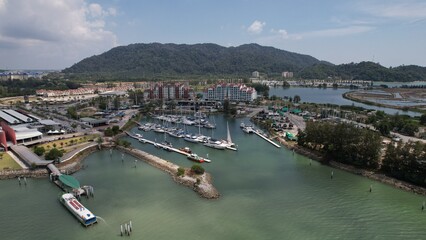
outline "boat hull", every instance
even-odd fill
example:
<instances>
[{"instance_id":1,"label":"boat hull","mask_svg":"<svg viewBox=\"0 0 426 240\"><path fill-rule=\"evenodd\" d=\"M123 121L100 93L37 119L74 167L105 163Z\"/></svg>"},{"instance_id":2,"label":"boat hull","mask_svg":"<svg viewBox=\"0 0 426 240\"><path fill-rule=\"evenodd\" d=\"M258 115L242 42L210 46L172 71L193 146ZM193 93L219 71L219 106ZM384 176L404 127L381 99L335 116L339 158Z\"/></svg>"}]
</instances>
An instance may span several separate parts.
<instances>
[{"instance_id":1,"label":"boat hull","mask_svg":"<svg viewBox=\"0 0 426 240\"><path fill-rule=\"evenodd\" d=\"M63 194L60 198L60 202L77 218L82 225L86 227L94 224L97 223L97 219L95 215L93 214L80 203L77 200L72 194L66 193L67 194Z\"/></svg>"}]
</instances>

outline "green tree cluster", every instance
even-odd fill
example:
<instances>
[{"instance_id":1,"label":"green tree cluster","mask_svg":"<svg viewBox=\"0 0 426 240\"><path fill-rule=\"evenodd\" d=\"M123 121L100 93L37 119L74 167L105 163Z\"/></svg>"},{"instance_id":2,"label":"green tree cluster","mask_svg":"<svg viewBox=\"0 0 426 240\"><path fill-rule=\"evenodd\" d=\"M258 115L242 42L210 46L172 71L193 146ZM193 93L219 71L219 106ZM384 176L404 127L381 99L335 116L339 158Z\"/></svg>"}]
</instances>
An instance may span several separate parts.
<instances>
[{"instance_id":1,"label":"green tree cluster","mask_svg":"<svg viewBox=\"0 0 426 240\"><path fill-rule=\"evenodd\" d=\"M34 149L34 153L39 156L42 156L45 152L45 151L44 147L40 146L36 146Z\"/></svg>"},{"instance_id":2,"label":"green tree cluster","mask_svg":"<svg viewBox=\"0 0 426 240\"><path fill-rule=\"evenodd\" d=\"M191 168L192 172L194 172L196 174L200 175L204 173L205 171L205 170L202 166L198 164L194 164Z\"/></svg>"},{"instance_id":3,"label":"green tree cluster","mask_svg":"<svg viewBox=\"0 0 426 240\"><path fill-rule=\"evenodd\" d=\"M59 150L56 148L52 148L50 151L45 154L45 159L48 160L55 160L63 156L63 151Z\"/></svg>"},{"instance_id":4,"label":"green tree cluster","mask_svg":"<svg viewBox=\"0 0 426 240\"><path fill-rule=\"evenodd\" d=\"M426 186L426 144L419 142L409 142L407 143L401 143L397 146L390 144L387 146L386 153L383 160L381 169L387 174L393 177L416 184L422 186Z\"/></svg>"},{"instance_id":5,"label":"green tree cluster","mask_svg":"<svg viewBox=\"0 0 426 240\"><path fill-rule=\"evenodd\" d=\"M415 133L418 132L419 128L418 122L414 121L411 117L404 115L394 114L396 115L388 115L381 111L377 111L376 114L372 115L368 118L367 123L373 124L374 127L383 135L389 135L390 131L394 131L410 136L414 136Z\"/></svg>"},{"instance_id":6,"label":"green tree cluster","mask_svg":"<svg viewBox=\"0 0 426 240\"><path fill-rule=\"evenodd\" d=\"M322 152L327 158L340 162L366 168L371 169L376 169L379 165L379 160L381 145L381 138L378 133L365 129L360 129L353 125L344 123L335 124L327 122L308 122L305 131L300 131L298 135L298 145Z\"/></svg>"}]
</instances>

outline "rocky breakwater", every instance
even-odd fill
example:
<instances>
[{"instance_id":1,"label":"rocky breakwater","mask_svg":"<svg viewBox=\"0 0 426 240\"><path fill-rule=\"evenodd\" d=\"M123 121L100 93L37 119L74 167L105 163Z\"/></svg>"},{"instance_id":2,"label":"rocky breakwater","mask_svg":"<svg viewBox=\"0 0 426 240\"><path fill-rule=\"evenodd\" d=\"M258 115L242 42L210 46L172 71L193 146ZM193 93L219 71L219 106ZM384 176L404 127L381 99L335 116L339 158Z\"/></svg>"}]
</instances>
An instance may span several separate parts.
<instances>
[{"instance_id":1,"label":"rocky breakwater","mask_svg":"<svg viewBox=\"0 0 426 240\"><path fill-rule=\"evenodd\" d=\"M200 175L193 174L190 169L185 169L185 173L181 176L177 176L179 166L175 164L150 154L138 149L131 149L117 146L117 150L118 149L146 162L152 166L164 171L171 175L174 181L178 183L186 186L192 189L200 195L201 197L209 199L217 199L220 195L216 188L212 185L212 178L210 174L205 172L204 174Z\"/></svg>"}]
</instances>

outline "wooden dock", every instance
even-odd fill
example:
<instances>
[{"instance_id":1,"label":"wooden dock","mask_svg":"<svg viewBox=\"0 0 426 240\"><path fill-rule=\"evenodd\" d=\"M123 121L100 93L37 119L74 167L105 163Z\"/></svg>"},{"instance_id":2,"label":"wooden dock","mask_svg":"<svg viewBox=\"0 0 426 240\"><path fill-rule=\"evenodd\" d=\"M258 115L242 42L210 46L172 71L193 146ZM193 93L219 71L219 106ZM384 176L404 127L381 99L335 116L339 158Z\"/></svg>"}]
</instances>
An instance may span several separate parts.
<instances>
[{"instance_id":1,"label":"wooden dock","mask_svg":"<svg viewBox=\"0 0 426 240\"><path fill-rule=\"evenodd\" d=\"M265 140L273 145L278 148L282 147L276 143L259 132L259 130L254 130L253 132L257 135L264 139Z\"/></svg>"}]
</instances>

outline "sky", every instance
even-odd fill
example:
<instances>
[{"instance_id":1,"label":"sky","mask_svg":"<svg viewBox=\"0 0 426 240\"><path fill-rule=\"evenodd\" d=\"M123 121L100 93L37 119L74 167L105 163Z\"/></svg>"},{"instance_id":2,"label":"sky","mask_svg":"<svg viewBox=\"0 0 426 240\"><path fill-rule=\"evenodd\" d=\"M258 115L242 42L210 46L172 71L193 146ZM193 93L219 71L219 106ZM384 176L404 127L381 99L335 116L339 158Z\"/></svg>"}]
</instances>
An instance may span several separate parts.
<instances>
[{"instance_id":1,"label":"sky","mask_svg":"<svg viewBox=\"0 0 426 240\"><path fill-rule=\"evenodd\" d=\"M297 0L166 0L0 0L0 69L63 69L87 57L100 54L114 47L136 43L150 43L154 42L186 44L203 43L215 43L227 47L253 43L308 55L336 64L365 61L377 62L387 67L412 64L426 66L426 0Z\"/></svg>"}]
</instances>

